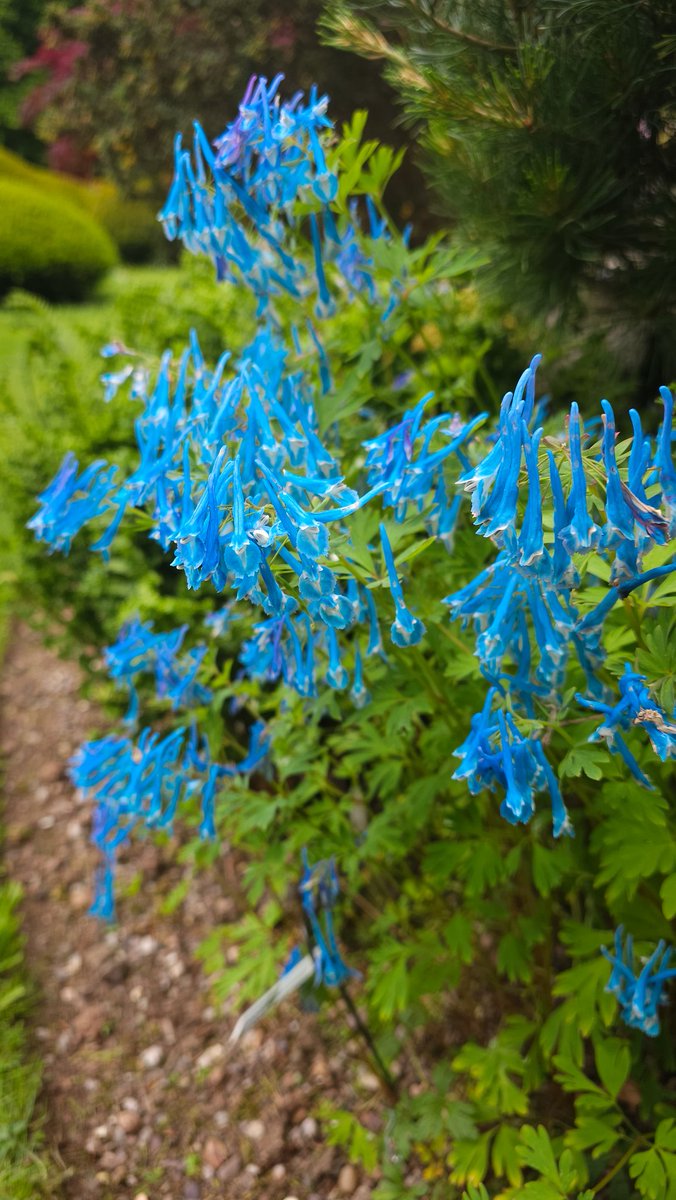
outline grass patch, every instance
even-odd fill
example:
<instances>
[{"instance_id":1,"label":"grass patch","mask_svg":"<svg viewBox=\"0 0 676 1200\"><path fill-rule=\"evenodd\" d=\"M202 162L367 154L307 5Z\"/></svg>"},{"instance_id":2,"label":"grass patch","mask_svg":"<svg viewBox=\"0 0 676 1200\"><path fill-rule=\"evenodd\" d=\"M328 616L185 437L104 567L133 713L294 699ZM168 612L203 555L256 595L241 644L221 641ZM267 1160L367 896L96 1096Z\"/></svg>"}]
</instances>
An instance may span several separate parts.
<instances>
[{"instance_id":1,"label":"grass patch","mask_svg":"<svg viewBox=\"0 0 676 1200\"><path fill-rule=\"evenodd\" d=\"M19 885L9 882L0 882L0 1195L3 1200L35 1200L39 1196L52 1194L56 1176L54 1166L44 1152L41 1134L34 1121L35 1107L41 1079L41 1066L30 1054L27 1043L25 1016L30 997L25 970L18 907L21 896Z\"/></svg>"}]
</instances>

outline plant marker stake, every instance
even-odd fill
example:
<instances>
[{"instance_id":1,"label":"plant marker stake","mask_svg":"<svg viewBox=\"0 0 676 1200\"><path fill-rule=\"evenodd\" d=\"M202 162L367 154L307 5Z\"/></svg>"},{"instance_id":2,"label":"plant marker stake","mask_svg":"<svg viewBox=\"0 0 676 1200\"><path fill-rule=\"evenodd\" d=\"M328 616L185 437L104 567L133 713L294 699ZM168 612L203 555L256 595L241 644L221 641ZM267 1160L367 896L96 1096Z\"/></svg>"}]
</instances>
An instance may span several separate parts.
<instances>
[{"instance_id":1,"label":"plant marker stake","mask_svg":"<svg viewBox=\"0 0 676 1200\"><path fill-rule=\"evenodd\" d=\"M315 971L315 965L312 956L308 954L284 975L243 1013L237 1021L229 1038L229 1043L236 1043L250 1029L254 1026L264 1014L302 986L305 982L314 977Z\"/></svg>"}]
</instances>

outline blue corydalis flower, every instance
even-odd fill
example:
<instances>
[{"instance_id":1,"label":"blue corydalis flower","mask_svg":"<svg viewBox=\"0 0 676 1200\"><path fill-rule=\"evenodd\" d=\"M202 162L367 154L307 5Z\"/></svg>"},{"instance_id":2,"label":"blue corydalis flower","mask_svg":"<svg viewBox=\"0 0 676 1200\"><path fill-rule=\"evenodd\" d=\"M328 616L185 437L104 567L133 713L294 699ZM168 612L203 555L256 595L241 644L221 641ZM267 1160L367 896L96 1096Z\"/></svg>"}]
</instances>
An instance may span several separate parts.
<instances>
[{"instance_id":1,"label":"blue corydalis flower","mask_svg":"<svg viewBox=\"0 0 676 1200\"><path fill-rule=\"evenodd\" d=\"M104 649L104 656L110 677L128 687L131 698L131 711L127 718L135 717L137 705L135 681L140 674L146 673L154 675L157 698L169 700L173 709L209 702L212 693L195 679L207 651L206 645L199 645L181 655L180 651L188 626L183 626L166 633L154 633L152 621L146 623L134 619L123 626L115 643Z\"/></svg>"},{"instance_id":2,"label":"blue corydalis flower","mask_svg":"<svg viewBox=\"0 0 676 1200\"><path fill-rule=\"evenodd\" d=\"M665 387L660 387L660 394L664 403L664 413L658 437L656 461L662 493L662 499L668 515L670 537L676 537L676 469L673 456L673 397L671 391Z\"/></svg>"},{"instance_id":3,"label":"blue corydalis flower","mask_svg":"<svg viewBox=\"0 0 676 1200\"><path fill-rule=\"evenodd\" d=\"M67 452L55 477L46 489L38 497L40 508L27 524L38 540L46 542L51 548L68 552L73 538L86 524L108 510L115 487L113 483L116 467L107 465L103 460L96 460L78 476L78 461L72 452Z\"/></svg>"},{"instance_id":4,"label":"blue corydalis flower","mask_svg":"<svg viewBox=\"0 0 676 1200\"><path fill-rule=\"evenodd\" d=\"M589 514L587 503L587 486L582 453L579 411L577 403L572 402L569 421L569 445L572 482L567 504L567 511L569 515L569 524L560 530L558 536L570 554L588 551L595 546L598 540L599 531Z\"/></svg>"},{"instance_id":5,"label":"blue corydalis flower","mask_svg":"<svg viewBox=\"0 0 676 1200\"><path fill-rule=\"evenodd\" d=\"M605 990L616 996L621 1009L622 1017L626 1024L656 1038L660 1030L658 1007L667 1001L663 993L665 985L669 979L676 977L676 969L669 968L672 952L671 947L665 949L665 941L660 941L651 955L643 960L643 966L637 974L632 937L628 935L623 947L623 929L621 925L615 932L614 954L602 947L602 953L612 965L612 972Z\"/></svg>"},{"instance_id":6,"label":"blue corydalis flower","mask_svg":"<svg viewBox=\"0 0 676 1200\"><path fill-rule=\"evenodd\" d=\"M329 100L312 89L305 104L301 92L284 102L278 93L283 76L278 74L269 85L265 79L252 77L235 119L212 146L196 121L192 154L184 149L180 135L176 140L174 177L167 200L159 215L169 239L179 238L192 253L205 254L214 261L219 279L228 278L235 271L240 282L254 290L264 308L271 296L285 291L296 297L307 289L308 275L288 236L297 224L296 202L318 201L327 207L337 195L338 182L335 173L329 170L320 134L332 127L326 113ZM328 307L330 299L324 276L322 247L316 215L312 214L316 283L323 306Z\"/></svg>"},{"instance_id":7,"label":"blue corydalis flower","mask_svg":"<svg viewBox=\"0 0 676 1200\"><path fill-rule=\"evenodd\" d=\"M391 626L391 639L397 646L404 647L417 644L422 638L425 632L425 626L420 620L412 615L406 606L400 581L398 576L386 528L382 522L379 528L384 560L389 580L390 590L395 607L395 619Z\"/></svg>"},{"instance_id":8,"label":"blue corydalis flower","mask_svg":"<svg viewBox=\"0 0 676 1200\"><path fill-rule=\"evenodd\" d=\"M339 886L334 860L322 860L313 865L309 863L307 851L302 852L303 873L298 887L312 945L312 951L315 962L315 983L330 986L342 986L350 977L358 977L358 973L344 963L337 944L333 921L333 911L339 895Z\"/></svg>"},{"instance_id":9,"label":"blue corydalis flower","mask_svg":"<svg viewBox=\"0 0 676 1200\"><path fill-rule=\"evenodd\" d=\"M504 792L500 807L500 814L512 824L528 823L535 810L535 795L541 791L549 793L552 811L552 829L555 837L574 834L556 779L538 739L522 736L510 712L492 711L498 695L498 688L490 688L481 712L472 717L470 733L466 740L453 754L461 760L452 778L466 782L470 793L474 795L485 789L492 791L497 787Z\"/></svg>"},{"instance_id":10,"label":"blue corydalis flower","mask_svg":"<svg viewBox=\"0 0 676 1200\"><path fill-rule=\"evenodd\" d=\"M614 704L576 694L577 701L586 708L603 715L603 721L589 737L590 742L605 741L611 752L620 754L637 780L650 789L652 785L641 770L622 737L621 731L636 726L643 728L647 733L655 752L662 762L676 757L676 712L670 718L652 698L646 684L646 677L636 673L628 662L619 681L620 700Z\"/></svg>"}]
</instances>

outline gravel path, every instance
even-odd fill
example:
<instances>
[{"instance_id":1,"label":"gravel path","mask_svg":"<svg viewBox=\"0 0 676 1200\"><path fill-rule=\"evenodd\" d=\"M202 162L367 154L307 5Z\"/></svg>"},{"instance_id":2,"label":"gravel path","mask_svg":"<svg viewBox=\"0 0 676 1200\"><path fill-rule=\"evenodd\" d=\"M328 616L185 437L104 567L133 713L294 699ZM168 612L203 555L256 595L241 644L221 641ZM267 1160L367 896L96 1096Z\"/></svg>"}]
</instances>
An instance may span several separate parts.
<instances>
[{"instance_id":1,"label":"gravel path","mask_svg":"<svg viewBox=\"0 0 676 1200\"><path fill-rule=\"evenodd\" d=\"M29 966L41 992L34 1028L45 1063L44 1105L47 1111L47 1141L64 1163L63 1200L155 1200L158 1196L180 1200L285 1200L368 1199L373 1186L335 1150L323 1144L314 1111L323 1097L357 1112L365 1123L375 1128L381 1101L373 1074L356 1063L342 1039L331 1042L328 1022L303 1014L293 1002L248 1035L235 1051L224 1046L234 1017L215 1012L194 951L214 923L237 917L237 868L228 854L193 884L187 900L171 917L161 915L159 902L183 875L176 863L177 842L160 851L151 844L135 844L125 878L139 877L140 888L121 902L118 927L107 929L87 915L94 853L88 842L89 809L79 801L65 774L65 762L82 740L106 729L101 713L79 694L79 669L45 649L36 633L18 624L9 643L0 690L0 752L4 760L7 869L25 889L24 918Z\"/></svg>"}]
</instances>

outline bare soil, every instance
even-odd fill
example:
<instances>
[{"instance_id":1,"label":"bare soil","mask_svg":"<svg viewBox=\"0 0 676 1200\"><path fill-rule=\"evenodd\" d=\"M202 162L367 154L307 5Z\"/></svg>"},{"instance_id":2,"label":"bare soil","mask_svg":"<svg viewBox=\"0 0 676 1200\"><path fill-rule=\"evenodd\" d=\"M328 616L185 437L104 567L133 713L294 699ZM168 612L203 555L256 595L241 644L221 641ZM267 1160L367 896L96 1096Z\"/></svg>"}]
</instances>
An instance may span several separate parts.
<instances>
[{"instance_id":1,"label":"bare soil","mask_svg":"<svg viewBox=\"0 0 676 1200\"><path fill-rule=\"evenodd\" d=\"M28 963L39 990L33 1035L45 1065L43 1097L47 1143L64 1165L63 1200L155 1200L158 1196L180 1200L285 1200L332 1200L343 1195L366 1200L374 1186L334 1148L327 1147L315 1114L319 1101L326 1098L353 1111L375 1129L382 1104L377 1081L336 1026L303 1011L291 1000L234 1048L226 1046L235 1011L216 1011L195 950L214 924L237 917L239 908L238 865L225 850L216 867L196 879L184 904L169 917L160 912L161 901L183 876L176 859L177 842L161 849L149 843L135 845L127 877L137 874L140 887L121 901L117 925L109 929L88 915L95 852L89 843L90 807L76 794L66 775L67 759L84 739L105 732L106 720L96 706L81 696L79 668L46 649L36 633L19 623L9 641L0 688L0 743L5 779L6 867L25 889L23 911Z\"/></svg>"}]
</instances>

